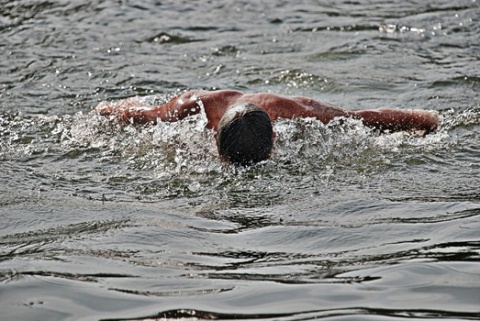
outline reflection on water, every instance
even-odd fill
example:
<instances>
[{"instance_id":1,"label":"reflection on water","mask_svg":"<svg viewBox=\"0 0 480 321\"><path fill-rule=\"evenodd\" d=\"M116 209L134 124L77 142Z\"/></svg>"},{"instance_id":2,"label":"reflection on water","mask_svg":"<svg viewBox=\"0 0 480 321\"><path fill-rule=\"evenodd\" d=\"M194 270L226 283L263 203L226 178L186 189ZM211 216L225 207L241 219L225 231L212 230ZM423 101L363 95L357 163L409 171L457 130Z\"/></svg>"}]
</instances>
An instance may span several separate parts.
<instances>
[{"instance_id":1,"label":"reflection on water","mask_svg":"<svg viewBox=\"0 0 480 321\"><path fill-rule=\"evenodd\" d=\"M0 31L5 59L0 66L0 305L1 320L88 320L243 319L299 320L322 318L331 320L478 319L480 201L480 167L478 163L480 134L478 49L479 1L374 1L248 3L240 1L188 2L168 1L95 1L87 3L19 0L0 4ZM120 126L90 112L99 101L137 96L160 103L183 90L200 88L277 92L281 94L306 95L351 109L385 107L436 109L443 119L440 132L420 138L403 133L380 135L349 119L339 126L326 126L314 120L281 120L274 125L278 135L273 159L244 170L223 165L218 159L213 133L205 128L201 115L181 122L146 126Z\"/></svg>"}]
</instances>

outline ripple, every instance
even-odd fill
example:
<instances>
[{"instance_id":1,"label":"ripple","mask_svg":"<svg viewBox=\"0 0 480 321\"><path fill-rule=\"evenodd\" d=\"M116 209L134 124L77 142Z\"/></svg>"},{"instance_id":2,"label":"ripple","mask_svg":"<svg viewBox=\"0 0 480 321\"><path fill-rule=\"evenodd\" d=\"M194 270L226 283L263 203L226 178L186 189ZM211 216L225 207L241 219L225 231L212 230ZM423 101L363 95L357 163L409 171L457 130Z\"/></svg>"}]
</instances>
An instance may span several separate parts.
<instances>
[{"instance_id":1,"label":"ripple","mask_svg":"<svg viewBox=\"0 0 480 321\"><path fill-rule=\"evenodd\" d=\"M126 320L151 319L249 319L302 320L319 318L335 320L476 319L478 315L479 148L478 51L478 1L378 2L339 1L312 5L309 1L246 2L229 0L196 2L150 1L135 4L124 1L97 1L83 4L22 0L4 3L0 10L3 60L0 66L0 284L2 317L6 319L43 320L92 319ZM432 109L442 114L442 130L422 138L404 134L380 135L349 119L330 127L313 120L279 121L274 125L278 135L273 159L242 170L220 164L212 132L203 128L202 119L152 126L120 126L89 112L99 101L149 95L141 98L159 103L188 88L276 92L287 95L304 95L354 109L384 107Z\"/></svg>"}]
</instances>

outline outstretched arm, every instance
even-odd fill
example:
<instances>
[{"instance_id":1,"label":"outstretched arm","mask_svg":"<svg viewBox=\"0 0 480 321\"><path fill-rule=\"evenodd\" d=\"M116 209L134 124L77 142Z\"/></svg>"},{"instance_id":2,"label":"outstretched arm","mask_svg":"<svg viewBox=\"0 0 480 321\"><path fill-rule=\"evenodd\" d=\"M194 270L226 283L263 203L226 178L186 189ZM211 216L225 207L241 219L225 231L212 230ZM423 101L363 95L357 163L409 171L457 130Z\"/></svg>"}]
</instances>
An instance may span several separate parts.
<instances>
[{"instance_id":1,"label":"outstretched arm","mask_svg":"<svg viewBox=\"0 0 480 321\"><path fill-rule=\"evenodd\" d=\"M361 119L365 126L373 128L383 132L411 131L410 132L420 131L427 134L439 128L439 119L437 113L431 111L419 110L411 110L387 108L373 109L354 111L348 110L338 107L306 97L299 96L287 98L272 95L268 97L273 100L266 104L272 119L283 118L313 117L327 124L335 118L341 117Z\"/></svg>"},{"instance_id":2,"label":"outstretched arm","mask_svg":"<svg viewBox=\"0 0 480 321\"><path fill-rule=\"evenodd\" d=\"M104 116L108 116L120 122L130 122L135 124L156 123L160 121L172 122L180 120L190 115L196 114L200 112L200 108L197 103L196 98L197 91L189 91L175 97L165 104L158 106L149 105L138 97L134 97L114 102L102 102L94 109L100 114Z\"/></svg>"},{"instance_id":3,"label":"outstretched arm","mask_svg":"<svg viewBox=\"0 0 480 321\"><path fill-rule=\"evenodd\" d=\"M326 124L330 123L333 119L341 117L361 119L365 126L380 130L382 132L413 131L421 131L426 134L435 130L439 127L439 119L435 112L420 110L409 110L386 108L352 111L306 97L300 96L288 97L272 94L261 93L257 94L244 95L241 99L243 101L256 104L265 109L273 121L279 118L299 118L312 117L317 119Z\"/></svg>"},{"instance_id":4,"label":"outstretched arm","mask_svg":"<svg viewBox=\"0 0 480 321\"><path fill-rule=\"evenodd\" d=\"M361 119L366 126L380 130L381 132L416 131L422 131L427 134L436 130L439 126L439 119L437 113L431 111L419 110L409 110L386 108L379 108L381 109L353 111L355 117Z\"/></svg>"}]
</instances>

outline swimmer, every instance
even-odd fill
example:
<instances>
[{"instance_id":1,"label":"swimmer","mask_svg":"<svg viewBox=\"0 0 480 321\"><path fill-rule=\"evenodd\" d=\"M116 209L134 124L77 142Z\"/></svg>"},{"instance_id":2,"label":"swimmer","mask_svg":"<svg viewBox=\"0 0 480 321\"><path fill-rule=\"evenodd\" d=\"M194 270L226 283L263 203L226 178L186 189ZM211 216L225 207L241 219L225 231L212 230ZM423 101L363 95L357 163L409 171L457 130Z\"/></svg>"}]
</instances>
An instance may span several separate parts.
<instances>
[{"instance_id":1,"label":"swimmer","mask_svg":"<svg viewBox=\"0 0 480 321\"><path fill-rule=\"evenodd\" d=\"M193 90L181 94L173 98L165 104L156 106L147 104L137 97L130 98L114 102L102 102L94 109L101 115L108 116L117 121L136 124L156 123L160 121L165 122L174 122L199 113L203 106L208 122L206 127L214 130L219 155L222 160L235 165L245 166L257 163L270 158L272 152L275 135L272 124L279 118L291 119L313 117L326 124L339 117L360 119L365 126L376 129L383 133L389 133L401 131L429 133L436 130L439 126L438 116L435 112L420 110L405 110L388 108L370 109L354 111L341 108L303 96L293 96L289 97L271 93L260 93L248 94L233 90L221 90L215 91Z\"/></svg>"}]
</instances>

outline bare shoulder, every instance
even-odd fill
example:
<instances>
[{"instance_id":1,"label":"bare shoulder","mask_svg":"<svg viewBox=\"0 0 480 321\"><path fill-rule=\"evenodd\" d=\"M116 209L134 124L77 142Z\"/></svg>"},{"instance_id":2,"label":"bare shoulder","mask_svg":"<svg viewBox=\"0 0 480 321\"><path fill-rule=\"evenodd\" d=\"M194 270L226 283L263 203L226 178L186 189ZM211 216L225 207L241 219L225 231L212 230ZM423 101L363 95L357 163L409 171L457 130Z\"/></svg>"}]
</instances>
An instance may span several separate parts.
<instances>
[{"instance_id":1,"label":"bare shoulder","mask_svg":"<svg viewBox=\"0 0 480 321\"><path fill-rule=\"evenodd\" d=\"M202 100L205 104L205 101L222 100L229 99L233 97L237 97L243 95L243 93L239 91L233 90L217 90L213 91L201 90L190 90L182 93L178 95L172 100L176 100L176 103L181 104L190 101L195 101Z\"/></svg>"},{"instance_id":2,"label":"bare shoulder","mask_svg":"<svg viewBox=\"0 0 480 321\"><path fill-rule=\"evenodd\" d=\"M215 99L224 99L222 100L239 97L244 95L244 93L240 91L234 90L216 90L214 91L198 91L198 94L199 98L206 99L210 98Z\"/></svg>"}]
</instances>

